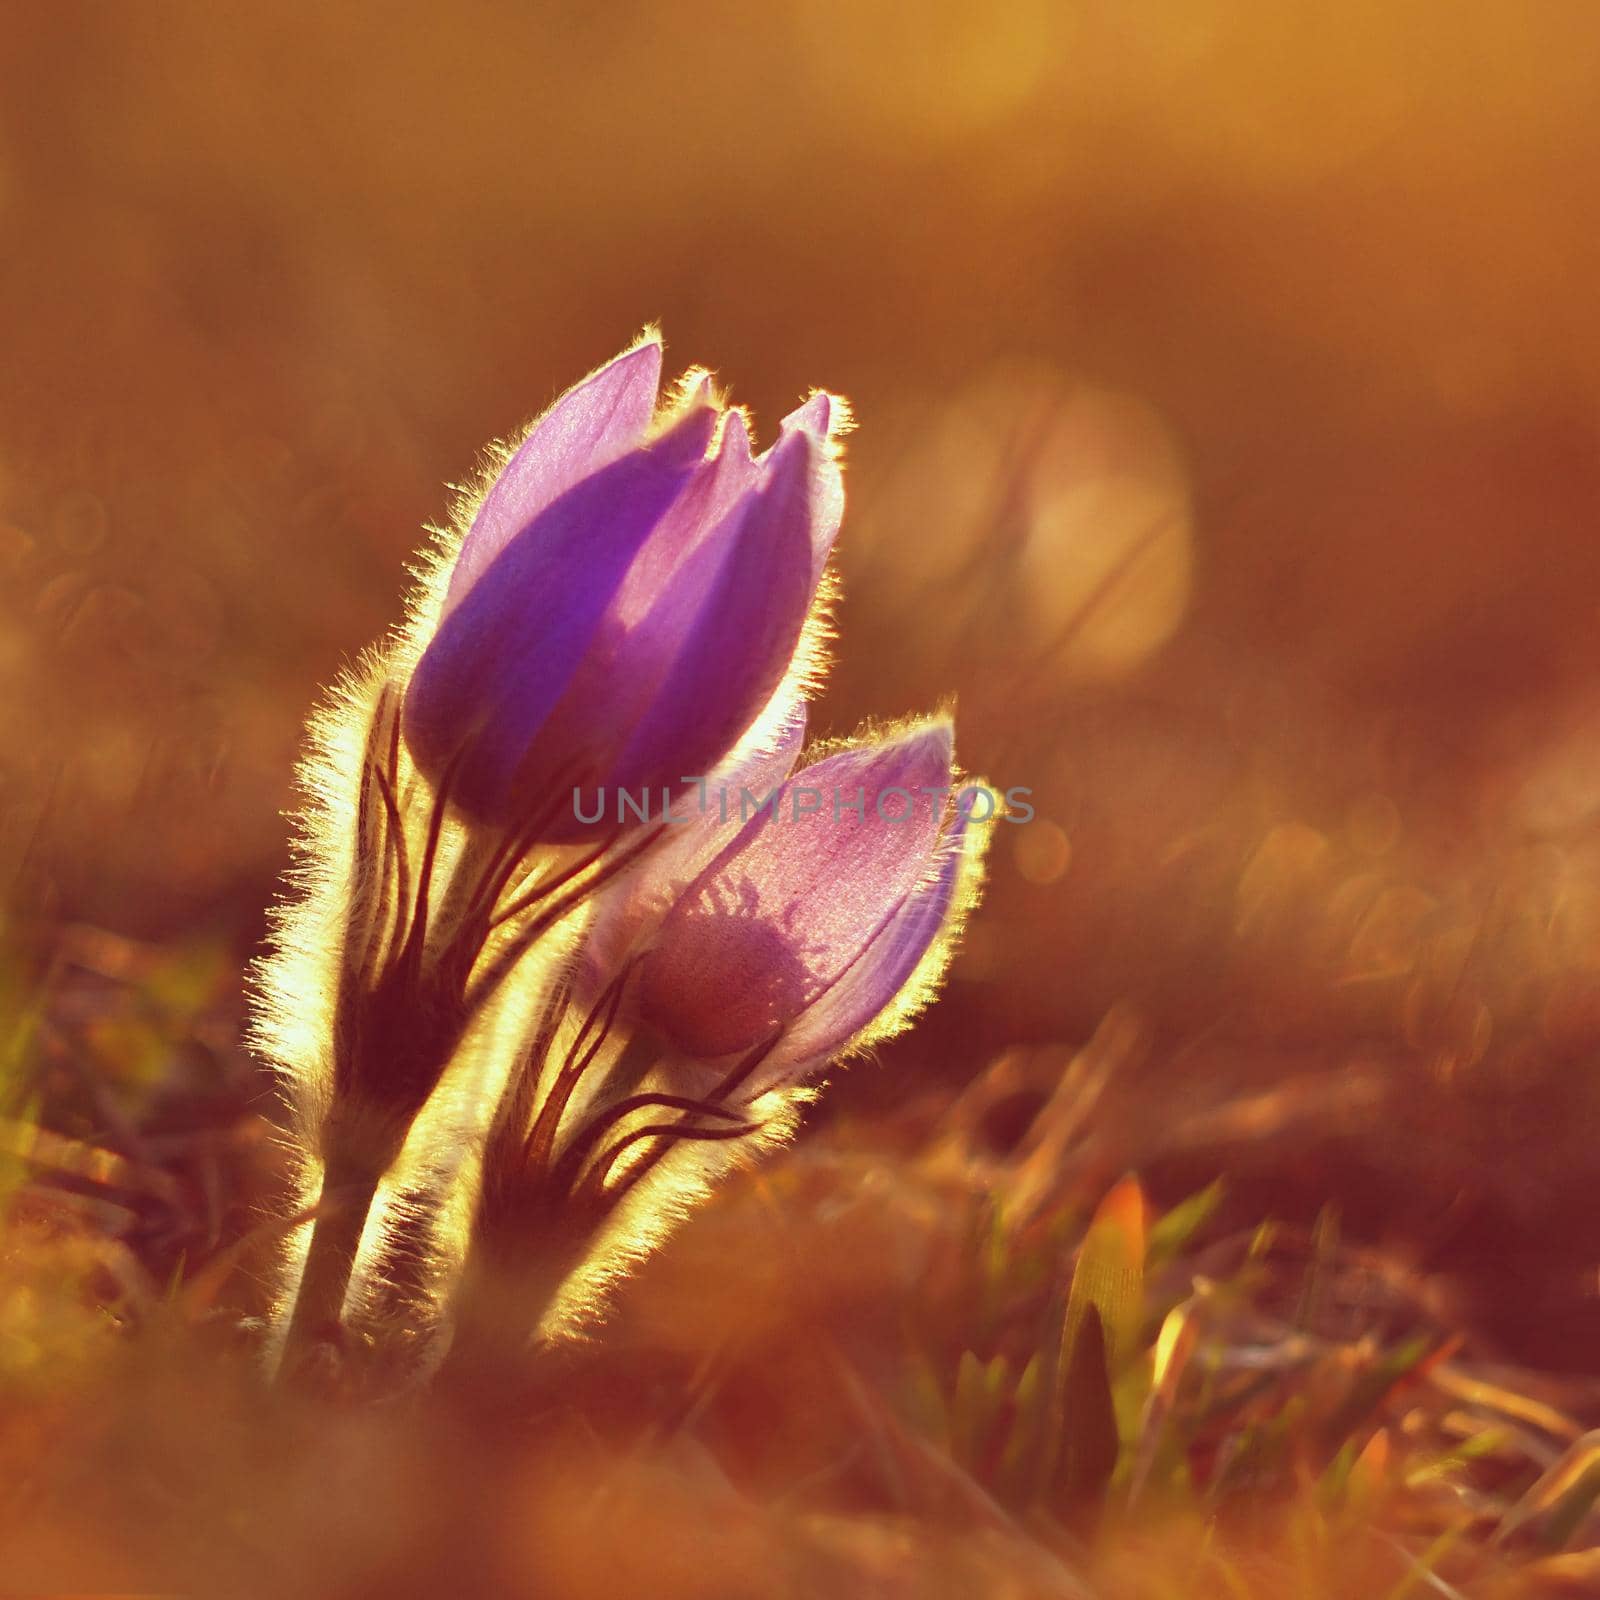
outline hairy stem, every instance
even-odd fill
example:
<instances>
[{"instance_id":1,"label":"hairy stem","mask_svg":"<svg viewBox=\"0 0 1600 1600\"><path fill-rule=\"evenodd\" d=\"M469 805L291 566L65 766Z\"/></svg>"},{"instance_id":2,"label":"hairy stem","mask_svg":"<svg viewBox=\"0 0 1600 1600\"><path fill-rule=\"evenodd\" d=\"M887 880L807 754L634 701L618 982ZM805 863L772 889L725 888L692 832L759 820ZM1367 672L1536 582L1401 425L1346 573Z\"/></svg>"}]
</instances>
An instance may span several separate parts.
<instances>
[{"instance_id":1,"label":"hairy stem","mask_svg":"<svg viewBox=\"0 0 1600 1600\"><path fill-rule=\"evenodd\" d=\"M339 1340L343 1308L358 1250L379 1181L379 1176L329 1168L324 1177L322 1196L288 1328L280 1372L291 1377L307 1353L318 1344Z\"/></svg>"}]
</instances>

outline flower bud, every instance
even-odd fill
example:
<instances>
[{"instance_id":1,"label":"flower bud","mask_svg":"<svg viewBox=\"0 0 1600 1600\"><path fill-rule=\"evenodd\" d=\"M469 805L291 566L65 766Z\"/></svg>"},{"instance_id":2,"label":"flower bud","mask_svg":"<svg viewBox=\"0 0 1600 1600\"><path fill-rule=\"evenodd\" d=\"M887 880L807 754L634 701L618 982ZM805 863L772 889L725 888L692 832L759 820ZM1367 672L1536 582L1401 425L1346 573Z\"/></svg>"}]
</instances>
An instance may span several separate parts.
<instances>
[{"instance_id":1,"label":"flower bud","mask_svg":"<svg viewBox=\"0 0 1600 1600\"><path fill-rule=\"evenodd\" d=\"M927 997L951 929L978 854L968 828L948 801L952 778L951 727L937 718L883 740L848 748L797 771L680 892L639 959L634 1014L686 1056L709 1060L772 1045L763 1075L793 1076L859 1040L887 1011L906 1010Z\"/></svg>"},{"instance_id":2,"label":"flower bud","mask_svg":"<svg viewBox=\"0 0 1600 1600\"><path fill-rule=\"evenodd\" d=\"M741 413L721 407L705 379L661 415L655 412L662 351L652 340L624 354L558 400L507 462L490 488L455 558L439 621L406 689L404 731L414 761L467 817L509 830L548 815L537 836L551 843L587 832L577 805L560 803L573 790L657 797L710 770L737 741L789 675L839 521L842 489L830 442L836 406L820 395L790 417L772 450L753 458Z\"/></svg>"}]
</instances>

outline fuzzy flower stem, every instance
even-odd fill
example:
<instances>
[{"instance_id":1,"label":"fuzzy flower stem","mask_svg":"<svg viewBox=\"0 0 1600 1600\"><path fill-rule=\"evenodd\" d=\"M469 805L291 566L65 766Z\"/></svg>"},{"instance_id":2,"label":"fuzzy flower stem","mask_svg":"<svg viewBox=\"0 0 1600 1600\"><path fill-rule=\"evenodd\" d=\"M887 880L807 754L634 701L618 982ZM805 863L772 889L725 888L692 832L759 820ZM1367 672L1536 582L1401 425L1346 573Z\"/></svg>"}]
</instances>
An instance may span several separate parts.
<instances>
[{"instance_id":1,"label":"fuzzy flower stem","mask_svg":"<svg viewBox=\"0 0 1600 1600\"><path fill-rule=\"evenodd\" d=\"M472 1014L488 1001L490 990L479 986L468 994L468 980L482 953L498 885L485 897L481 879L469 898L469 914L430 956L428 934L430 906L436 892L447 901L454 885L433 882L451 774L448 768L438 786L408 908L403 904L390 944L394 951L377 986L364 996L348 992L344 1001L355 1019L356 1060L389 1062L383 1078L392 1096L381 1109L366 1101L370 1115L356 1114L359 1096L346 1101L328 1132L331 1145L321 1195L330 1208L317 1218L290 1320L283 1371L292 1375L311 1346L337 1337L356 1256L380 1180L398 1157L407 1129L445 1068ZM554 898L556 911L536 920L514 949L519 960L547 928L609 874L633 859L630 851L591 882L571 890L570 882L596 864L606 846L522 898L519 912ZM608 1011L592 1013L577 1048L599 1022L600 1030L580 1060L567 1063L575 1082L602 1047L615 1007L615 996ZM381 770L374 771L386 807L391 795ZM506 863L491 859L484 876L499 875ZM408 876L401 856L402 894Z\"/></svg>"},{"instance_id":2,"label":"fuzzy flower stem","mask_svg":"<svg viewBox=\"0 0 1600 1600\"><path fill-rule=\"evenodd\" d=\"M363 1232L380 1177L329 1167L323 1182L322 1194L286 1340L280 1373L293 1378L305 1356L319 1343L338 1340L343 1308Z\"/></svg>"}]
</instances>

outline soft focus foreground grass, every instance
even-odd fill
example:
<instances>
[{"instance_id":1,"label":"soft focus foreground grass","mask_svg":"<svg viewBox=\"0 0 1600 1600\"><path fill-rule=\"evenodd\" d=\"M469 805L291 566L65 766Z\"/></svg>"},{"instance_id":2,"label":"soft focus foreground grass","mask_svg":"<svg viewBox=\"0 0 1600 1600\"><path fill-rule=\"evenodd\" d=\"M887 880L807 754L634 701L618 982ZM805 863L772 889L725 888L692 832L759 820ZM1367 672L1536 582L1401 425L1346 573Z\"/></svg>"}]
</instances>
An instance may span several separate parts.
<instances>
[{"instance_id":1,"label":"soft focus foreground grass","mask_svg":"<svg viewBox=\"0 0 1600 1600\"><path fill-rule=\"evenodd\" d=\"M12 1081L31 1090L10 1107L0 1282L0 1446L6 1586L17 1590L338 1595L396 1593L1266 1596L1585 1593L1596 1578L1599 1389L1492 1366L1434 1285L1391 1258L1345 1243L1331 1209L1312 1230L1226 1224L1218 1185L1157 1213L1134 1180L1111 1170L1097 1120L1139 1048L1139 1019L1114 1011L1084 1050L1010 1052L975 1074L959 1097L931 1091L882 1114L841 1116L724 1192L619 1294L614 1318L588 1345L530 1360L523 1382L498 1394L381 1396L338 1378L316 1396L264 1389L257 1374L256 1276L271 1242L274 1135L258 1090L229 1044L230 981L203 952L154 951L78 928L43 968L20 960ZM91 1120L115 1132L94 1143L69 1131Z\"/></svg>"}]
</instances>

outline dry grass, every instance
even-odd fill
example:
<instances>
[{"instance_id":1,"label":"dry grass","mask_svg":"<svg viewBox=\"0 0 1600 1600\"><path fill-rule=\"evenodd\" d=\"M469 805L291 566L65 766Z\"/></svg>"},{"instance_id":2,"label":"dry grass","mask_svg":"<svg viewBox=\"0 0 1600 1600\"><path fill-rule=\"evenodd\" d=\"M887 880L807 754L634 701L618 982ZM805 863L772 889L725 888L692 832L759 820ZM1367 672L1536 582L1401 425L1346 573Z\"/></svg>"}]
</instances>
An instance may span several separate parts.
<instances>
[{"instance_id":1,"label":"dry grass","mask_svg":"<svg viewBox=\"0 0 1600 1600\"><path fill-rule=\"evenodd\" d=\"M79 928L62 932L43 966L13 950L22 1022L11 1040L23 1093L5 1124L7 1183L0 1321L6 1585L17 1590L338 1595L392 1593L1343 1596L1584 1594L1600 1569L1600 1385L1490 1365L1434 1284L1385 1255L1344 1242L1331 1209L1313 1230L1225 1224L1220 1184L1156 1214L1132 1177L1108 1183L1098 1117L1140 1048L1137 1020L1118 1011L1081 1052L1010 1052L976 1075L959 1097L933 1091L887 1115L845 1114L724 1191L620 1293L611 1322L587 1345L539 1353L495 1387L375 1398L351 1361L313 1396L268 1389L259 1379L252 1283L272 1240L256 1218L278 1179L269 1109L230 1046L227 972L199 955L156 951ZM1288 1147L1297 1135L1288 1116L1272 1132Z\"/></svg>"}]
</instances>

